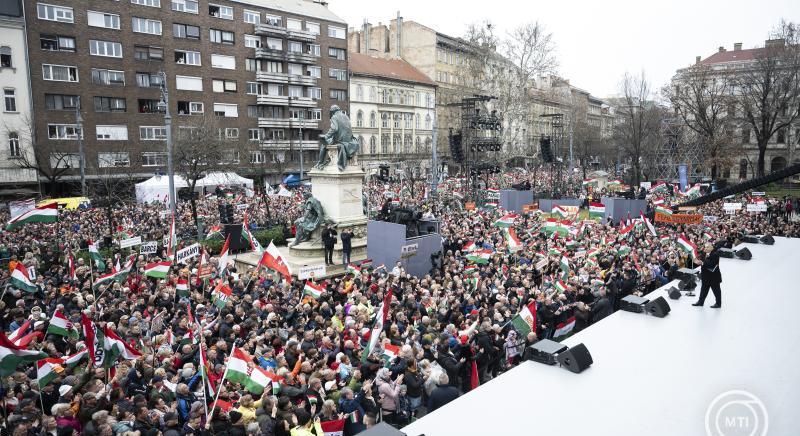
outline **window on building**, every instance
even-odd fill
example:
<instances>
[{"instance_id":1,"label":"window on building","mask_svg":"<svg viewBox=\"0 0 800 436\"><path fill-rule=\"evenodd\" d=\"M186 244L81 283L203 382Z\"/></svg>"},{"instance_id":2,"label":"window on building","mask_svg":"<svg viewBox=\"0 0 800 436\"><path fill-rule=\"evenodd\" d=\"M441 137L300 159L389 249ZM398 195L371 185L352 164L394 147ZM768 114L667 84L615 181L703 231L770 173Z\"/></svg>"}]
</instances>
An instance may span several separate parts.
<instances>
[{"instance_id":1,"label":"window on building","mask_svg":"<svg viewBox=\"0 0 800 436\"><path fill-rule=\"evenodd\" d=\"M201 56L200 52L191 51L175 50L174 55L174 59L177 64L185 65L200 66L201 64Z\"/></svg>"},{"instance_id":2,"label":"window on building","mask_svg":"<svg viewBox=\"0 0 800 436\"><path fill-rule=\"evenodd\" d=\"M77 108L78 104L78 95L47 94L45 95L46 108L49 110L62 110L73 111Z\"/></svg>"},{"instance_id":3,"label":"window on building","mask_svg":"<svg viewBox=\"0 0 800 436\"><path fill-rule=\"evenodd\" d=\"M321 67L317 66L307 66L307 71L309 76L315 78L320 78L321 76Z\"/></svg>"},{"instance_id":4,"label":"window on building","mask_svg":"<svg viewBox=\"0 0 800 436\"><path fill-rule=\"evenodd\" d=\"M282 21L282 17L278 16L270 15L266 15L265 18L264 23L272 26L283 27Z\"/></svg>"},{"instance_id":5,"label":"window on building","mask_svg":"<svg viewBox=\"0 0 800 436\"><path fill-rule=\"evenodd\" d=\"M395 91L393 90L387 90L388 98L388 104L394 104L395 100Z\"/></svg>"},{"instance_id":6,"label":"window on building","mask_svg":"<svg viewBox=\"0 0 800 436\"><path fill-rule=\"evenodd\" d=\"M294 30L302 30L302 21L297 19L289 18L286 21L286 25L287 29Z\"/></svg>"},{"instance_id":7,"label":"window on building","mask_svg":"<svg viewBox=\"0 0 800 436\"><path fill-rule=\"evenodd\" d=\"M77 67L47 64L42 64L43 80L50 81L79 82Z\"/></svg>"},{"instance_id":8,"label":"window on building","mask_svg":"<svg viewBox=\"0 0 800 436\"><path fill-rule=\"evenodd\" d=\"M163 81L162 77L158 74L154 73L147 73L137 72L136 77L137 86L142 87L160 87Z\"/></svg>"},{"instance_id":9,"label":"window on building","mask_svg":"<svg viewBox=\"0 0 800 436\"><path fill-rule=\"evenodd\" d=\"M127 125L96 125L96 139L105 141L106 140L128 140L128 134Z\"/></svg>"},{"instance_id":10,"label":"window on building","mask_svg":"<svg viewBox=\"0 0 800 436\"><path fill-rule=\"evenodd\" d=\"M266 62L262 62L262 70L267 72L274 73L282 73L283 71L283 63L274 61L264 61Z\"/></svg>"},{"instance_id":11,"label":"window on building","mask_svg":"<svg viewBox=\"0 0 800 436\"><path fill-rule=\"evenodd\" d=\"M251 95L257 95L261 94L262 85L258 82L246 82L246 94Z\"/></svg>"},{"instance_id":12,"label":"window on building","mask_svg":"<svg viewBox=\"0 0 800 436\"><path fill-rule=\"evenodd\" d=\"M160 8L161 6L160 0L131 0L131 3L134 4L151 7Z\"/></svg>"},{"instance_id":13,"label":"window on building","mask_svg":"<svg viewBox=\"0 0 800 436\"><path fill-rule=\"evenodd\" d=\"M16 95L15 89L11 88L5 88L4 91L4 112L17 112L17 108Z\"/></svg>"},{"instance_id":14,"label":"window on building","mask_svg":"<svg viewBox=\"0 0 800 436\"><path fill-rule=\"evenodd\" d=\"M347 91L345 90L331 89L330 92L330 97L332 100L345 101L347 100Z\"/></svg>"},{"instance_id":15,"label":"window on building","mask_svg":"<svg viewBox=\"0 0 800 436\"><path fill-rule=\"evenodd\" d=\"M247 71L251 71L255 72L262 71L262 61L259 59L250 58L246 58L245 61L245 70Z\"/></svg>"},{"instance_id":16,"label":"window on building","mask_svg":"<svg viewBox=\"0 0 800 436\"><path fill-rule=\"evenodd\" d=\"M321 56L320 55L320 45L318 44L308 44L308 53L317 57Z\"/></svg>"},{"instance_id":17,"label":"window on building","mask_svg":"<svg viewBox=\"0 0 800 436\"><path fill-rule=\"evenodd\" d=\"M167 153L163 152L143 152L141 156L142 156L142 167L161 166L165 166L167 161Z\"/></svg>"},{"instance_id":18,"label":"window on building","mask_svg":"<svg viewBox=\"0 0 800 436\"><path fill-rule=\"evenodd\" d=\"M129 152L98 152L98 166L101 168L126 167L130 167L130 156Z\"/></svg>"},{"instance_id":19,"label":"window on building","mask_svg":"<svg viewBox=\"0 0 800 436\"><path fill-rule=\"evenodd\" d=\"M217 79L213 79L212 84L212 88L213 92L230 92L234 93L237 92L237 83L235 80Z\"/></svg>"},{"instance_id":20,"label":"window on building","mask_svg":"<svg viewBox=\"0 0 800 436\"><path fill-rule=\"evenodd\" d=\"M220 5L209 3L209 15L218 18L230 20L233 20L233 16L234 12L232 7Z\"/></svg>"},{"instance_id":21,"label":"window on building","mask_svg":"<svg viewBox=\"0 0 800 436\"><path fill-rule=\"evenodd\" d=\"M303 66L299 64L296 64L290 63L288 64L287 65L287 70L288 74L293 75L303 75Z\"/></svg>"},{"instance_id":22,"label":"window on building","mask_svg":"<svg viewBox=\"0 0 800 436\"><path fill-rule=\"evenodd\" d=\"M76 51L75 37L56 35L46 35L44 34L40 36L40 45L42 50L74 52ZM9 50L9 60L10 58L10 48Z\"/></svg>"},{"instance_id":23,"label":"window on building","mask_svg":"<svg viewBox=\"0 0 800 436\"><path fill-rule=\"evenodd\" d=\"M328 36L332 38L343 39L347 38L346 37L346 29L341 27L329 26L328 27Z\"/></svg>"},{"instance_id":24,"label":"window on building","mask_svg":"<svg viewBox=\"0 0 800 436\"><path fill-rule=\"evenodd\" d=\"M376 154L377 149L376 148L376 138L375 136L371 136L370 138L369 147L369 154L373 155Z\"/></svg>"},{"instance_id":25,"label":"window on building","mask_svg":"<svg viewBox=\"0 0 800 436\"><path fill-rule=\"evenodd\" d=\"M232 45L235 41L235 37L234 32L226 31L213 28L209 30L210 34L210 38L211 42L224 44L228 44Z\"/></svg>"},{"instance_id":26,"label":"window on building","mask_svg":"<svg viewBox=\"0 0 800 436\"><path fill-rule=\"evenodd\" d=\"M248 129L248 140L251 141L260 141L261 139L261 129L257 128L252 128Z\"/></svg>"},{"instance_id":27,"label":"window on building","mask_svg":"<svg viewBox=\"0 0 800 436\"><path fill-rule=\"evenodd\" d=\"M427 130L431 128L431 117L430 115L426 115L425 122L425 129Z\"/></svg>"},{"instance_id":28,"label":"window on building","mask_svg":"<svg viewBox=\"0 0 800 436\"><path fill-rule=\"evenodd\" d=\"M197 14L199 11L198 0L171 0L171 6L172 10L176 11Z\"/></svg>"},{"instance_id":29,"label":"window on building","mask_svg":"<svg viewBox=\"0 0 800 436\"><path fill-rule=\"evenodd\" d=\"M321 95L322 93L321 88L317 87L309 87L308 89L307 87L308 97L314 100L319 100L321 99Z\"/></svg>"},{"instance_id":30,"label":"window on building","mask_svg":"<svg viewBox=\"0 0 800 436\"><path fill-rule=\"evenodd\" d=\"M121 43L117 42L94 40L90 40L90 54L94 56L111 57L122 58L122 48Z\"/></svg>"},{"instance_id":31,"label":"window on building","mask_svg":"<svg viewBox=\"0 0 800 436\"><path fill-rule=\"evenodd\" d=\"M239 138L239 128L218 128L218 139L226 139L230 140Z\"/></svg>"},{"instance_id":32,"label":"window on building","mask_svg":"<svg viewBox=\"0 0 800 436\"><path fill-rule=\"evenodd\" d=\"M309 118L307 119L311 120L318 121L322 119L322 110L320 109L313 109L309 111Z\"/></svg>"},{"instance_id":33,"label":"window on building","mask_svg":"<svg viewBox=\"0 0 800 436\"><path fill-rule=\"evenodd\" d=\"M347 80L347 72L346 70L331 68L329 70L329 77L333 79L338 80L344 81Z\"/></svg>"},{"instance_id":34,"label":"window on building","mask_svg":"<svg viewBox=\"0 0 800 436\"><path fill-rule=\"evenodd\" d=\"M246 10L246 8L243 12L243 18L245 23L258 24L260 23L260 13L256 11Z\"/></svg>"},{"instance_id":35,"label":"window on building","mask_svg":"<svg viewBox=\"0 0 800 436\"><path fill-rule=\"evenodd\" d=\"M414 116L415 120L415 127L416 129L420 129L421 125L421 118L419 114L417 114Z\"/></svg>"},{"instance_id":36,"label":"window on building","mask_svg":"<svg viewBox=\"0 0 800 436\"><path fill-rule=\"evenodd\" d=\"M376 98L376 89L374 86L370 86L369 89L369 101L371 102L375 102Z\"/></svg>"},{"instance_id":37,"label":"window on building","mask_svg":"<svg viewBox=\"0 0 800 436\"><path fill-rule=\"evenodd\" d=\"M136 45L134 48L134 58L138 60L150 60L163 61L164 55L163 48L159 47L149 46L145 46Z\"/></svg>"},{"instance_id":38,"label":"window on building","mask_svg":"<svg viewBox=\"0 0 800 436\"><path fill-rule=\"evenodd\" d=\"M329 57L334 58L340 60L345 60L346 58L346 51L343 49L339 48L329 47L328 51L329 55Z\"/></svg>"},{"instance_id":39,"label":"window on building","mask_svg":"<svg viewBox=\"0 0 800 436\"><path fill-rule=\"evenodd\" d=\"M285 131L281 129L270 129L268 132L268 139L275 141L280 141L285 140Z\"/></svg>"},{"instance_id":40,"label":"window on building","mask_svg":"<svg viewBox=\"0 0 800 436\"><path fill-rule=\"evenodd\" d=\"M356 126L359 127L363 127L363 118L364 116L363 111L359 110L357 111L356 120Z\"/></svg>"},{"instance_id":41,"label":"window on building","mask_svg":"<svg viewBox=\"0 0 800 436\"><path fill-rule=\"evenodd\" d=\"M139 129L140 136L140 140L146 140L150 141L161 140L166 140L166 128L163 126L140 126Z\"/></svg>"},{"instance_id":42,"label":"window on building","mask_svg":"<svg viewBox=\"0 0 800 436\"><path fill-rule=\"evenodd\" d=\"M8 136L9 156L11 158L18 158L22 156L19 138L19 134L16 132L8 132Z\"/></svg>"},{"instance_id":43,"label":"window on building","mask_svg":"<svg viewBox=\"0 0 800 436\"><path fill-rule=\"evenodd\" d=\"M173 37L178 38L200 40L200 28L197 26L190 25L178 23L173 23Z\"/></svg>"},{"instance_id":44,"label":"window on building","mask_svg":"<svg viewBox=\"0 0 800 436\"><path fill-rule=\"evenodd\" d=\"M389 147L391 142L391 138L389 133L385 133L381 135L381 144L380 142L381 150L381 154L385 154L389 153Z\"/></svg>"},{"instance_id":45,"label":"window on building","mask_svg":"<svg viewBox=\"0 0 800 436\"><path fill-rule=\"evenodd\" d=\"M37 12L38 18L42 20L55 21L66 23L73 23L74 19L73 8L69 7L37 3Z\"/></svg>"},{"instance_id":46,"label":"window on building","mask_svg":"<svg viewBox=\"0 0 800 436\"><path fill-rule=\"evenodd\" d=\"M113 97L93 96L94 112L126 112L127 109L126 104L126 99L119 97Z\"/></svg>"},{"instance_id":47,"label":"window on building","mask_svg":"<svg viewBox=\"0 0 800 436\"><path fill-rule=\"evenodd\" d=\"M320 24L316 23L308 22L306 22L306 31L314 35L320 35Z\"/></svg>"},{"instance_id":48,"label":"window on building","mask_svg":"<svg viewBox=\"0 0 800 436\"><path fill-rule=\"evenodd\" d=\"M400 91L399 94L399 104L404 105L406 104L406 93L402 91Z\"/></svg>"},{"instance_id":49,"label":"window on building","mask_svg":"<svg viewBox=\"0 0 800 436\"><path fill-rule=\"evenodd\" d=\"M389 117L387 113L382 113L381 116L381 122L382 128L389 128Z\"/></svg>"},{"instance_id":50,"label":"window on building","mask_svg":"<svg viewBox=\"0 0 800 436\"><path fill-rule=\"evenodd\" d=\"M299 98L304 96L303 93L303 88L300 86L291 86L291 84L288 88L288 96L291 98Z\"/></svg>"},{"instance_id":51,"label":"window on building","mask_svg":"<svg viewBox=\"0 0 800 436\"><path fill-rule=\"evenodd\" d=\"M278 84L271 83L267 84L267 95L271 95L276 96L285 95L284 92L284 85L282 84Z\"/></svg>"},{"instance_id":52,"label":"window on building","mask_svg":"<svg viewBox=\"0 0 800 436\"><path fill-rule=\"evenodd\" d=\"M302 53L303 51L303 45L301 42L293 41L289 41L288 44L288 52L293 53Z\"/></svg>"},{"instance_id":53,"label":"window on building","mask_svg":"<svg viewBox=\"0 0 800 436\"><path fill-rule=\"evenodd\" d=\"M77 140L79 136L83 137L81 131L76 124L48 124L48 138L52 140Z\"/></svg>"},{"instance_id":54,"label":"window on building","mask_svg":"<svg viewBox=\"0 0 800 436\"><path fill-rule=\"evenodd\" d=\"M250 155L249 162L252 164L262 164L266 163L266 153L262 151L252 151L248 154Z\"/></svg>"},{"instance_id":55,"label":"window on building","mask_svg":"<svg viewBox=\"0 0 800 436\"><path fill-rule=\"evenodd\" d=\"M161 21L137 17L132 17L132 31L136 33L141 33L157 35L162 35L162 25Z\"/></svg>"},{"instance_id":56,"label":"window on building","mask_svg":"<svg viewBox=\"0 0 800 436\"><path fill-rule=\"evenodd\" d=\"M224 117L238 117L238 105L234 104L214 103L214 108L213 106L215 116Z\"/></svg>"},{"instance_id":57,"label":"window on building","mask_svg":"<svg viewBox=\"0 0 800 436\"><path fill-rule=\"evenodd\" d=\"M234 56L215 54L211 54L211 60L212 68L235 70L235 58Z\"/></svg>"},{"instance_id":58,"label":"window on building","mask_svg":"<svg viewBox=\"0 0 800 436\"><path fill-rule=\"evenodd\" d=\"M12 52L10 47L6 46L0 46L0 68L12 68ZM70 51L74 51L74 49Z\"/></svg>"},{"instance_id":59,"label":"window on building","mask_svg":"<svg viewBox=\"0 0 800 436\"><path fill-rule=\"evenodd\" d=\"M411 127L412 118L412 114L403 114L404 126L406 129L410 129Z\"/></svg>"},{"instance_id":60,"label":"window on building","mask_svg":"<svg viewBox=\"0 0 800 436\"><path fill-rule=\"evenodd\" d=\"M159 107L160 100L156 99L138 99L137 102L138 113L160 113L164 111Z\"/></svg>"},{"instance_id":61,"label":"window on building","mask_svg":"<svg viewBox=\"0 0 800 436\"><path fill-rule=\"evenodd\" d=\"M400 118L401 120L400 114L393 114L393 126L395 129L399 129L401 125L401 123Z\"/></svg>"},{"instance_id":62,"label":"window on building","mask_svg":"<svg viewBox=\"0 0 800 436\"><path fill-rule=\"evenodd\" d=\"M776 141L779 144L785 144L786 142L786 132L784 128L777 130Z\"/></svg>"},{"instance_id":63,"label":"window on building","mask_svg":"<svg viewBox=\"0 0 800 436\"><path fill-rule=\"evenodd\" d=\"M257 48L261 47L261 38L258 36L244 34L244 41L245 47L252 48Z\"/></svg>"},{"instance_id":64,"label":"window on building","mask_svg":"<svg viewBox=\"0 0 800 436\"><path fill-rule=\"evenodd\" d=\"M376 128L376 114L373 110L370 114L370 118L369 125L370 128Z\"/></svg>"},{"instance_id":65,"label":"window on building","mask_svg":"<svg viewBox=\"0 0 800 436\"><path fill-rule=\"evenodd\" d=\"M281 39L277 38L266 38L266 43L268 48L274 50L283 50L283 42Z\"/></svg>"},{"instance_id":66,"label":"window on building","mask_svg":"<svg viewBox=\"0 0 800 436\"><path fill-rule=\"evenodd\" d=\"M361 84L357 84L356 87L356 100L359 101L364 101L363 98L363 87Z\"/></svg>"},{"instance_id":67,"label":"window on building","mask_svg":"<svg viewBox=\"0 0 800 436\"><path fill-rule=\"evenodd\" d=\"M75 153L54 152L50 154L50 167L54 169L62 169L79 168L81 160L79 154Z\"/></svg>"},{"instance_id":68,"label":"window on building","mask_svg":"<svg viewBox=\"0 0 800 436\"><path fill-rule=\"evenodd\" d=\"M176 90L203 91L203 82L201 77L186 76L176 75Z\"/></svg>"},{"instance_id":69,"label":"window on building","mask_svg":"<svg viewBox=\"0 0 800 436\"><path fill-rule=\"evenodd\" d=\"M110 29L120 29L120 16L116 14L94 11L87 11L87 25L94 27L98 27Z\"/></svg>"}]
</instances>

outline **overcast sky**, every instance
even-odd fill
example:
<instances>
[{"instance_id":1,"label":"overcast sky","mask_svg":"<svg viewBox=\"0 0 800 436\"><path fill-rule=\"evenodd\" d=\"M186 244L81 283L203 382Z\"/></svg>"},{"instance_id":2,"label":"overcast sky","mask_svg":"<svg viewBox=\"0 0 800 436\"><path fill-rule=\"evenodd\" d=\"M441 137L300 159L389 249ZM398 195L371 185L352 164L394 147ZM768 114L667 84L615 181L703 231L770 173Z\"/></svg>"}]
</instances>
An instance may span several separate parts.
<instances>
[{"instance_id":1,"label":"overcast sky","mask_svg":"<svg viewBox=\"0 0 800 436\"><path fill-rule=\"evenodd\" d=\"M637 72L644 70L656 89L667 82L677 69L693 63L696 55L709 56L722 46L731 51L735 42L742 42L745 49L762 45L769 31L783 19L800 22L800 0L610 0L602 1L482 0L330 0L329 8L352 26L360 26L365 18L374 24L378 22L388 23L399 11L405 20L414 20L451 36L463 36L468 23L490 19L501 32L527 22L538 21L554 34L559 62L559 73L573 84L600 97L616 94L620 78L626 71Z\"/></svg>"}]
</instances>

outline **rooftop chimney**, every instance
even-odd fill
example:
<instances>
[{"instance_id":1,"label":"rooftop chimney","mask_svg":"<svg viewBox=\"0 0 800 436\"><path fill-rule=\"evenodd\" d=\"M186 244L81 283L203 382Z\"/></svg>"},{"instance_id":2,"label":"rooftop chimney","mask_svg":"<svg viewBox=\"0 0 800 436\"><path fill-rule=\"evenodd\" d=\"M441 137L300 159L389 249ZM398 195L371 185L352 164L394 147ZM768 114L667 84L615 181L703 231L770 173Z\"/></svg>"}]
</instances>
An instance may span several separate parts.
<instances>
[{"instance_id":1,"label":"rooftop chimney","mask_svg":"<svg viewBox=\"0 0 800 436\"><path fill-rule=\"evenodd\" d=\"M738 42L740 43L734 43L734 51L741 51L742 47L742 43Z\"/></svg>"},{"instance_id":2,"label":"rooftop chimney","mask_svg":"<svg viewBox=\"0 0 800 436\"><path fill-rule=\"evenodd\" d=\"M399 10L397 13L396 26L396 55L398 59L402 59L402 35L403 19L401 15Z\"/></svg>"},{"instance_id":3,"label":"rooftop chimney","mask_svg":"<svg viewBox=\"0 0 800 436\"><path fill-rule=\"evenodd\" d=\"M726 51L724 47L725 46L719 46L718 51L720 53L722 53Z\"/></svg>"},{"instance_id":4,"label":"rooftop chimney","mask_svg":"<svg viewBox=\"0 0 800 436\"><path fill-rule=\"evenodd\" d=\"M699 64L701 60L701 56L696 56L696 64Z\"/></svg>"}]
</instances>

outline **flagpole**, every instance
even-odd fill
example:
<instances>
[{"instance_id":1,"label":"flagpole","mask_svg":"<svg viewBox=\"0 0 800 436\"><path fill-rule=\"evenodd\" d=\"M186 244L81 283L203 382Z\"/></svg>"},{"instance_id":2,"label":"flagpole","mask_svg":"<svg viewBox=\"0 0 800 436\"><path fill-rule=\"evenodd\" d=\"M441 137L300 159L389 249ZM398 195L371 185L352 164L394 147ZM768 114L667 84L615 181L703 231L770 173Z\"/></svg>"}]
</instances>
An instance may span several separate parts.
<instances>
[{"instance_id":1,"label":"flagpole","mask_svg":"<svg viewBox=\"0 0 800 436\"><path fill-rule=\"evenodd\" d=\"M208 379L207 369L205 363L203 347L205 343L205 339L202 333L202 328L198 328L198 333L201 337L199 347L200 345L200 369L203 381L204 402L203 400L205 418L206 416L206 422L209 422L207 398L205 398L205 393L207 389L209 384ZM198 327L200 327L200 323L196 321Z\"/></svg>"},{"instance_id":2,"label":"flagpole","mask_svg":"<svg viewBox=\"0 0 800 436\"><path fill-rule=\"evenodd\" d=\"M219 395L222 389L222 386L227 375L229 362L226 362L225 370L221 379L220 380L213 404L211 409L213 413L217 403ZM235 343L232 347L230 355L228 360L230 361L235 350L236 346L235 347Z\"/></svg>"}]
</instances>

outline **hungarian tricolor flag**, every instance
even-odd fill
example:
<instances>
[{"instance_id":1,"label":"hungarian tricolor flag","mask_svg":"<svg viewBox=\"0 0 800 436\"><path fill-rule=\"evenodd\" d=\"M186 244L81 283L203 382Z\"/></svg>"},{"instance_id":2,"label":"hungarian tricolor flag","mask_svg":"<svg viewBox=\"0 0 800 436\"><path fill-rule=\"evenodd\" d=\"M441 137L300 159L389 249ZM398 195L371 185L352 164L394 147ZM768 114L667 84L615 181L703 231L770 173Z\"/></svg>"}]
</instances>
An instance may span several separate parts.
<instances>
[{"instance_id":1,"label":"hungarian tricolor flag","mask_svg":"<svg viewBox=\"0 0 800 436\"><path fill-rule=\"evenodd\" d=\"M504 215L496 221L494 222L494 226L501 227L509 227L513 226L514 222L518 216L517 214L513 213L509 213Z\"/></svg>"},{"instance_id":2,"label":"hungarian tricolor flag","mask_svg":"<svg viewBox=\"0 0 800 436\"><path fill-rule=\"evenodd\" d=\"M231 296L232 291L231 288L226 285L221 281L217 285L212 292L212 300L216 306L220 309L224 308Z\"/></svg>"},{"instance_id":3,"label":"hungarian tricolor flag","mask_svg":"<svg viewBox=\"0 0 800 436\"><path fill-rule=\"evenodd\" d=\"M288 264L272 241L271 241L267 248L263 253L258 266L262 266L277 272L277 273L281 274L286 282L291 282L291 271Z\"/></svg>"},{"instance_id":4,"label":"hungarian tricolor flag","mask_svg":"<svg viewBox=\"0 0 800 436\"><path fill-rule=\"evenodd\" d=\"M561 323L557 324L556 329L553 335L554 339L568 334L574 329L576 320L574 316L569 318L565 321Z\"/></svg>"},{"instance_id":5,"label":"hungarian tricolor flag","mask_svg":"<svg viewBox=\"0 0 800 436\"><path fill-rule=\"evenodd\" d=\"M519 239L513 227L504 228L504 235L510 252L516 251L522 248L522 243Z\"/></svg>"},{"instance_id":6,"label":"hungarian tricolor flag","mask_svg":"<svg viewBox=\"0 0 800 436\"><path fill-rule=\"evenodd\" d=\"M48 358L36 361L37 367L37 382L40 389L50 383L64 371L64 358Z\"/></svg>"},{"instance_id":7,"label":"hungarian tricolor flag","mask_svg":"<svg viewBox=\"0 0 800 436\"><path fill-rule=\"evenodd\" d=\"M255 364L250 356L239 348L234 348L227 365L227 378L233 382L241 384L250 392L257 395L262 395L264 390L272 381L266 370L261 368Z\"/></svg>"},{"instance_id":8,"label":"hungarian tricolor flag","mask_svg":"<svg viewBox=\"0 0 800 436\"><path fill-rule=\"evenodd\" d=\"M179 297L183 297L188 295L189 293L189 283L187 279L185 278L179 278L176 284L176 290Z\"/></svg>"},{"instance_id":9,"label":"hungarian tricolor flag","mask_svg":"<svg viewBox=\"0 0 800 436\"><path fill-rule=\"evenodd\" d=\"M367 346L362 352L362 362L366 361L369 355L375 348L377 344L388 316L393 293L390 288L387 292L381 305L376 313L376 317Z\"/></svg>"},{"instance_id":10,"label":"hungarian tricolor flag","mask_svg":"<svg viewBox=\"0 0 800 436\"><path fill-rule=\"evenodd\" d=\"M470 252L466 257L468 261L478 264L487 264L489 261L494 251L487 249L481 249L483 250L478 250Z\"/></svg>"},{"instance_id":11,"label":"hungarian tricolor flag","mask_svg":"<svg viewBox=\"0 0 800 436\"><path fill-rule=\"evenodd\" d=\"M344 434L345 419L338 419L340 420L326 421L320 422L320 426L325 436L343 436Z\"/></svg>"},{"instance_id":12,"label":"hungarian tricolor flag","mask_svg":"<svg viewBox=\"0 0 800 436\"><path fill-rule=\"evenodd\" d=\"M230 233L226 239L221 251L218 266L218 275L222 275L223 271L227 268L229 254L230 237Z\"/></svg>"},{"instance_id":13,"label":"hungarian tricolor flag","mask_svg":"<svg viewBox=\"0 0 800 436\"><path fill-rule=\"evenodd\" d=\"M361 275L361 269L357 266L351 263L350 265L349 263L346 269L346 274L350 274L356 277L360 277Z\"/></svg>"},{"instance_id":14,"label":"hungarian tricolor flag","mask_svg":"<svg viewBox=\"0 0 800 436\"><path fill-rule=\"evenodd\" d=\"M477 245L473 242L469 242L463 246L461 250L463 252L470 252L474 251L478 249Z\"/></svg>"},{"instance_id":15,"label":"hungarian tricolor flag","mask_svg":"<svg viewBox=\"0 0 800 436\"><path fill-rule=\"evenodd\" d=\"M171 217L171 222L168 236L167 253L167 257L172 258L175 256L178 243L177 238L175 219L174 213Z\"/></svg>"},{"instance_id":16,"label":"hungarian tricolor flag","mask_svg":"<svg viewBox=\"0 0 800 436\"><path fill-rule=\"evenodd\" d=\"M323 285L318 285L310 281L306 281L303 291L303 295L308 295L315 299L319 299L324 291Z\"/></svg>"},{"instance_id":17,"label":"hungarian tricolor flag","mask_svg":"<svg viewBox=\"0 0 800 436\"><path fill-rule=\"evenodd\" d=\"M50 320L47 330L47 334L53 334L78 338L78 333L73 324L57 309Z\"/></svg>"},{"instance_id":18,"label":"hungarian tricolor flag","mask_svg":"<svg viewBox=\"0 0 800 436\"><path fill-rule=\"evenodd\" d=\"M517 331L523 336L527 335L531 331L535 330L537 320L536 303L532 302L520 310L520 311L511 321L512 324Z\"/></svg>"},{"instance_id":19,"label":"hungarian tricolor flag","mask_svg":"<svg viewBox=\"0 0 800 436\"><path fill-rule=\"evenodd\" d=\"M15 267L10 277L10 285L15 288L26 292L33 293L37 291L38 287L31 281L29 277L27 268L20 262L18 262Z\"/></svg>"},{"instance_id":20,"label":"hungarian tricolor flag","mask_svg":"<svg viewBox=\"0 0 800 436\"><path fill-rule=\"evenodd\" d=\"M643 215L644 214L640 212L640 220L644 222L648 229L654 237L658 236L657 232L655 228L648 218Z\"/></svg>"},{"instance_id":21,"label":"hungarian tricolor flag","mask_svg":"<svg viewBox=\"0 0 800 436\"><path fill-rule=\"evenodd\" d=\"M75 261L72 252L68 252L67 259L67 265L69 277L69 279L74 281L77 277L76 278Z\"/></svg>"},{"instance_id":22,"label":"hungarian tricolor flag","mask_svg":"<svg viewBox=\"0 0 800 436\"><path fill-rule=\"evenodd\" d=\"M88 250L93 261L97 270L101 271L105 270L106 266L102 256L99 251L95 243L91 239L88 242Z\"/></svg>"},{"instance_id":23,"label":"hungarian tricolor flag","mask_svg":"<svg viewBox=\"0 0 800 436\"><path fill-rule=\"evenodd\" d=\"M111 367L118 357L120 357L126 360L135 360L142 356L141 352L135 349L129 344L124 341L111 329L106 325L103 330L104 340L104 349L105 353L104 360L104 366Z\"/></svg>"},{"instance_id":24,"label":"hungarian tricolor flag","mask_svg":"<svg viewBox=\"0 0 800 436\"><path fill-rule=\"evenodd\" d=\"M0 376L6 377L15 371L18 365L25 363L31 363L48 357L45 353L34 350L28 350L24 347L17 346L8 339L4 332L0 332Z\"/></svg>"},{"instance_id":25,"label":"hungarian tricolor flag","mask_svg":"<svg viewBox=\"0 0 800 436\"><path fill-rule=\"evenodd\" d=\"M90 361L94 367L99 367L103 365L105 352L104 350L103 331L97 328L96 324L83 313L81 315L81 323L84 340L88 353Z\"/></svg>"},{"instance_id":26,"label":"hungarian tricolor flag","mask_svg":"<svg viewBox=\"0 0 800 436\"><path fill-rule=\"evenodd\" d=\"M589 216L592 218L598 218L603 219L605 212L605 204L593 202L589 204Z\"/></svg>"},{"instance_id":27,"label":"hungarian tricolor flag","mask_svg":"<svg viewBox=\"0 0 800 436\"><path fill-rule=\"evenodd\" d=\"M695 258L697 257L697 249L696 245L689 240L684 233L678 237L678 245L689 255Z\"/></svg>"},{"instance_id":28,"label":"hungarian tricolor flag","mask_svg":"<svg viewBox=\"0 0 800 436\"><path fill-rule=\"evenodd\" d=\"M658 214L666 215L667 216L671 216L672 214L673 213L671 209L666 208L659 206L658 205L655 209L655 213Z\"/></svg>"},{"instance_id":29,"label":"hungarian tricolor flag","mask_svg":"<svg viewBox=\"0 0 800 436\"><path fill-rule=\"evenodd\" d=\"M172 261L164 261L162 262L154 262L146 265L144 269L144 275L148 277L157 278L162 279L166 277L169 271Z\"/></svg>"},{"instance_id":30,"label":"hungarian tricolor flag","mask_svg":"<svg viewBox=\"0 0 800 436\"><path fill-rule=\"evenodd\" d=\"M58 206L55 202L50 204L32 209L13 218L7 223L6 230L12 230L22 226L28 223L50 223L58 221Z\"/></svg>"},{"instance_id":31,"label":"hungarian tricolor flag","mask_svg":"<svg viewBox=\"0 0 800 436\"><path fill-rule=\"evenodd\" d=\"M551 215L554 215L559 217L563 219L564 218L568 218L569 214L566 210L557 205L551 209Z\"/></svg>"},{"instance_id":32,"label":"hungarian tricolor flag","mask_svg":"<svg viewBox=\"0 0 800 436\"><path fill-rule=\"evenodd\" d=\"M242 225L243 232L242 236L244 237L248 244L251 250L261 254L264 250L261 245L251 232L249 226L247 219L247 215L246 210L243 217L243 227Z\"/></svg>"},{"instance_id":33,"label":"hungarian tricolor flag","mask_svg":"<svg viewBox=\"0 0 800 436\"><path fill-rule=\"evenodd\" d=\"M569 275L570 269L569 260L566 256L562 255L560 262L560 267L563 272L563 278L566 279L570 276Z\"/></svg>"},{"instance_id":34,"label":"hungarian tricolor flag","mask_svg":"<svg viewBox=\"0 0 800 436\"><path fill-rule=\"evenodd\" d=\"M561 280L557 280L555 283L555 288L559 293L563 293L566 292L567 288L566 284Z\"/></svg>"},{"instance_id":35,"label":"hungarian tricolor flag","mask_svg":"<svg viewBox=\"0 0 800 436\"><path fill-rule=\"evenodd\" d=\"M398 356L400 351L400 347L393 345L389 343L385 343L383 353L383 359L388 363L395 359L394 358Z\"/></svg>"},{"instance_id":36,"label":"hungarian tricolor flag","mask_svg":"<svg viewBox=\"0 0 800 436\"><path fill-rule=\"evenodd\" d=\"M208 239L216 238L217 237L222 238L222 227L218 225L210 227L208 232L205 238Z\"/></svg>"},{"instance_id":37,"label":"hungarian tricolor flag","mask_svg":"<svg viewBox=\"0 0 800 436\"><path fill-rule=\"evenodd\" d=\"M111 271L113 272L101 276L93 283L93 287L96 289L101 285L109 283L113 281L122 282L127 279L127 277L133 267L133 263L137 255L132 255L130 259L126 262L125 267L115 268Z\"/></svg>"}]
</instances>

